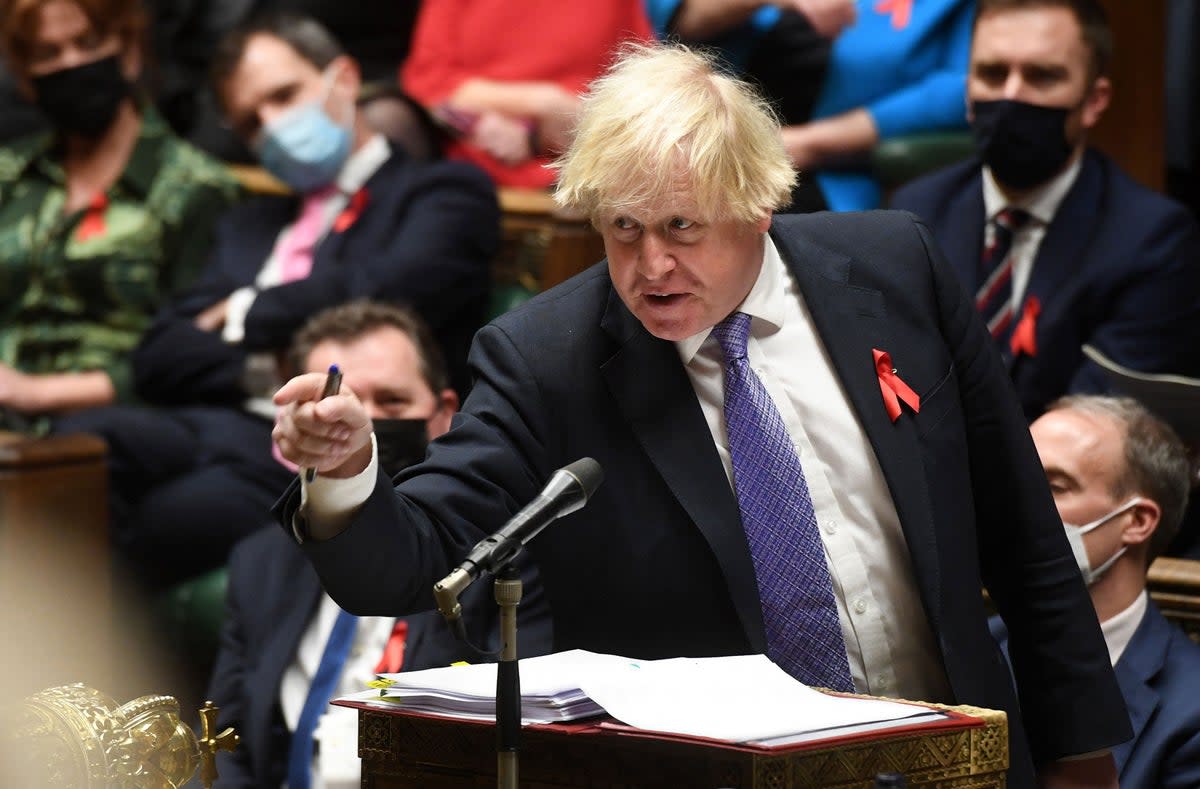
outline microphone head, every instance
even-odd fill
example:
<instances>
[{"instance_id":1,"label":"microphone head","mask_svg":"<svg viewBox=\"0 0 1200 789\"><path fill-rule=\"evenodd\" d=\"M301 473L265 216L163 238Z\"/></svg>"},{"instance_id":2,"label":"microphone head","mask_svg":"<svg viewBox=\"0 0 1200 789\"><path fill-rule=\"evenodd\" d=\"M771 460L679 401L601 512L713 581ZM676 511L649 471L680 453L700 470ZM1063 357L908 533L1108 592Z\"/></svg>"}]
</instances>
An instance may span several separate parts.
<instances>
[{"instance_id":1,"label":"microphone head","mask_svg":"<svg viewBox=\"0 0 1200 789\"><path fill-rule=\"evenodd\" d=\"M573 477L579 484L582 489L585 501L589 499L603 481L604 473L600 464L589 456L578 460L562 468L561 471Z\"/></svg>"}]
</instances>

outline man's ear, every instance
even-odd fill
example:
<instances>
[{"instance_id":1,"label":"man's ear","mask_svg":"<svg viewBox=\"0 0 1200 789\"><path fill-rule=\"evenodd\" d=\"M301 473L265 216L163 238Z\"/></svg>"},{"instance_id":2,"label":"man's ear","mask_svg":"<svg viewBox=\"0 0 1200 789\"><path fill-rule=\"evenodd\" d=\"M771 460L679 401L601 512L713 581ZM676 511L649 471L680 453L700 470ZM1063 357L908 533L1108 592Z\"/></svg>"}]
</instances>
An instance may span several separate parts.
<instances>
[{"instance_id":1,"label":"man's ear","mask_svg":"<svg viewBox=\"0 0 1200 789\"><path fill-rule=\"evenodd\" d=\"M1084 100L1081 122L1084 128L1090 130L1098 124L1103 114L1110 104L1112 95L1112 83L1107 77L1099 76L1093 82Z\"/></svg>"},{"instance_id":2,"label":"man's ear","mask_svg":"<svg viewBox=\"0 0 1200 789\"><path fill-rule=\"evenodd\" d=\"M1156 530L1161 518L1161 509L1157 503L1149 499L1142 499L1130 508L1130 520L1122 533L1122 543L1131 546L1148 544L1151 538Z\"/></svg>"},{"instance_id":3,"label":"man's ear","mask_svg":"<svg viewBox=\"0 0 1200 789\"><path fill-rule=\"evenodd\" d=\"M438 396L438 403L435 411L428 421L428 433L430 439L435 439L449 430L452 417L457 412L459 404L458 395L451 389L444 389Z\"/></svg>"},{"instance_id":4,"label":"man's ear","mask_svg":"<svg viewBox=\"0 0 1200 789\"><path fill-rule=\"evenodd\" d=\"M361 69L357 61L349 55L340 55L332 60L326 69L332 72L335 86L346 95L352 97L357 101L362 83Z\"/></svg>"}]
</instances>

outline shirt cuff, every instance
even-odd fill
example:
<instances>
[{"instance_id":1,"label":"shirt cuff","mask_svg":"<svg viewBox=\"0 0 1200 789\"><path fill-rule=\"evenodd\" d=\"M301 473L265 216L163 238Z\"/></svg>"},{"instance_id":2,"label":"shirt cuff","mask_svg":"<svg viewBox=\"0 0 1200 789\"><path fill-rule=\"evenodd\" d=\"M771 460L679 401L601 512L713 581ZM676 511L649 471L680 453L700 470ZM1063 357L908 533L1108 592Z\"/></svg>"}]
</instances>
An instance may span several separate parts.
<instances>
[{"instance_id":1,"label":"shirt cuff","mask_svg":"<svg viewBox=\"0 0 1200 789\"><path fill-rule=\"evenodd\" d=\"M245 319L257 296L257 291L254 287L248 286L235 290L228 298L226 304L226 313L222 336L223 341L229 344L241 343L244 339Z\"/></svg>"},{"instance_id":2,"label":"shirt cuff","mask_svg":"<svg viewBox=\"0 0 1200 789\"><path fill-rule=\"evenodd\" d=\"M304 541L304 534L310 539L319 541L331 539L345 530L374 490L379 464L376 438L373 432L371 436L372 454L368 467L353 477L338 479L317 474L312 482L307 481L304 468L300 471L301 491L301 503L294 516L293 531L299 541Z\"/></svg>"}]
</instances>

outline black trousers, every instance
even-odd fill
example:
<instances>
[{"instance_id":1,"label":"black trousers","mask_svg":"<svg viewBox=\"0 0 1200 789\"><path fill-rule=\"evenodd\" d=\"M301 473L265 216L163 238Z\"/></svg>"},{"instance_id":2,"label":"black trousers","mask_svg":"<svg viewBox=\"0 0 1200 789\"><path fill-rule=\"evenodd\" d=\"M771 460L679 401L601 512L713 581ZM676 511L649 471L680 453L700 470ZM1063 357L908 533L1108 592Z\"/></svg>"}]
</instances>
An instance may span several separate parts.
<instances>
[{"instance_id":1,"label":"black trousers","mask_svg":"<svg viewBox=\"0 0 1200 789\"><path fill-rule=\"evenodd\" d=\"M236 408L201 406L163 409L114 407L87 410L62 418L55 424L55 433L87 432L101 436L109 446L110 510L113 542L118 562L150 591L162 588L224 564L235 541L271 522L270 508L294 476L271 456L271 421Z\"/></svg>"}]
</instances>

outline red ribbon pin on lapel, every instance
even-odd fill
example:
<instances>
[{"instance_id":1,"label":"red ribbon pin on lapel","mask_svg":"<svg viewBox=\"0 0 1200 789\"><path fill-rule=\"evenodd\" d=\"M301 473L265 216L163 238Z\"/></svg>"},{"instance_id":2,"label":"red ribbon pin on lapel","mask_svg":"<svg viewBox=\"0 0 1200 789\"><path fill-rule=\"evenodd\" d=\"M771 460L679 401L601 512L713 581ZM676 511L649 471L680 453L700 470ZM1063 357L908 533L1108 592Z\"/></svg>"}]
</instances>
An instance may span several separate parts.
<instances>
[{"instance_id":1,"label":"red ribbon pin on lapel","mask_svg":"<svg viewBox=\"0 0 1200 789\"><path fill-rule=\"evenodd\" d=\"M1022 354L1032 357L1036 356L1036 322L1040 312L1040 300L1035 296L1030 296L1025 302L1022 315L1010 338L1010 349L1014 358Z\"/></svg>"},{"instance_id":2,"label":"red ribbon pin on lapel","mask_svg":"<svg viewBox=\"0 0 1200 789\"><path fill-rule=\"evenodd\" d=\"M78 241L85 241L95 237L103 236L107 231L105 215L109 202L106 194L98 193L88 206L85 213L76 229L75 236Z\"/></svg>"},{"instance_id":3,"label":"red ribbon pin on lapel","mask_svg":"<svg viewBox=\"0 0 1200 789\"><path fill-rule=\"evenodd\" d=\"M920 407L920 398L907 384L900 379L893 364L889 353L874 348L872 352L885 408L890 419L894 422L898 419L901 413L900 400L906 403L915 413L919 413Z\"/></svg>"},{"instance_id":4,"label":"red ribbon pin on lapel","mask_svg":"<svg viewBox=\"0 0 1200 789\"><path fill-rule=\"evenodd\" d=\"M339 233L343 232L353 225L358 219L368 202L368 194L366 188L360 188L351 198L347 206L337 216L332 227L333 231Z\"/></svg>"}]
</instances>

